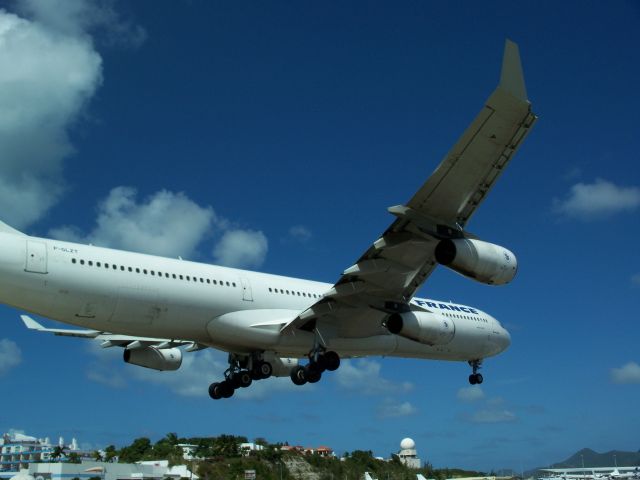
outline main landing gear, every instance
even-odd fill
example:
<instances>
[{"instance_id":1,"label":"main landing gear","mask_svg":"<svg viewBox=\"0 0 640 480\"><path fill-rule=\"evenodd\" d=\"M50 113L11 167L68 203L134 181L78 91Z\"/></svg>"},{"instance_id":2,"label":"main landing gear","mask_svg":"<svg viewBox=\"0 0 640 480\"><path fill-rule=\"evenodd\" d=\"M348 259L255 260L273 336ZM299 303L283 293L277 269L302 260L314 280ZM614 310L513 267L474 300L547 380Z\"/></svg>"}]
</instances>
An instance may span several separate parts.
<instances>
[{"instance_id":1,"label":"main landing gear","mask_svg":"<svg viewBox=\"0 0 640 480\"><path fill-rule=\"evenodd\" d=\"M332 351L327 352L317 349L309 355L309 363L304 366L299 365L293 369L290 374L292 382L296 385L303 385L307 383L315 383L320 380L324 371L334 371L338 369L340 365L340 357L336 352Z\"/></svg>"},{"instance_id":2,"label":"main landing gear","mask_svg":"<svg viewBox=\"0 0 640 480\"><path fill-rule=\"evenodd\" d=\"M230 353L229 358L229 367L224 374L225 378L223 381L212 383L209 387L209 394L212 399L216 400L231 397L237 389L249 387L254 380L259 380L269 378L273 372L273 366L268 362L264 361L261 357L257 355L249 357L239 357Z\"/></svg>"},{"instance_id":3,"label":"main landing gear","mask_svg":"<svg viewBox=\"0 0 640 480\"><path fill-rule=\"evenodd\" d=\"M482 363L482 360L473 360L468 362L472 368L473 372L469 377L469 382L471 385L482 384L483 382L483 378L482 374L478 373L478 371L481 367Z\"/></svg>"}]
</instances>

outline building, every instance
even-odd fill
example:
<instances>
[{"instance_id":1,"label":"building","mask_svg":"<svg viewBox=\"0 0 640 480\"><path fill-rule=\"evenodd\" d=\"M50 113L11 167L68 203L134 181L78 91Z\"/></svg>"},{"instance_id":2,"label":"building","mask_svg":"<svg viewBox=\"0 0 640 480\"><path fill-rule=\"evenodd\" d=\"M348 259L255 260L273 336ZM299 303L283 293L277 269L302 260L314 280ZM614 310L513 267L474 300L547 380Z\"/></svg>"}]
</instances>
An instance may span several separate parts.
<instances>
[{"instance_id":1,"label":"building","mask_svg":"<svg viewBox=\"0 0 640 480\"><path fill-rule=\"evenodd\" d=\"M417 456L414 440L410 438L404 438L400 444L400 450L398 456L400 462L410 468L417 469L421 467L421 460Z\"/></svg>"},{"instance_id":2,"label":"building","mask_svg":"<svg viewBox=\"0 0 640 480\"><path fill-rule=\"evenodd\" d=\"M84 461L80 463L31 463L28 469L20 471L18 480L67 480L76 478L80 480L98 479L102 480L178 480L183 479L198 480L198 476L194 474L184 465L169 467L167 460L158 460L131 464Z\"/></svg>"},{"instance_id":3,"label":"building","mask_svg":"<svg viewBox=\"0 0 640 480\"><path fill-rule=\"evenodd\" d=\"M0 478L8 478L12 477L20 471L27 469L31 463L44 462L49 462L56 446L64 447L63 439L61 438L58 445L53 445L48 438L44 439L39 439L19 433L5 434L0 438ZM77 443L74 438L72 444L77 447Z\"/></svg>"}]
</instances>

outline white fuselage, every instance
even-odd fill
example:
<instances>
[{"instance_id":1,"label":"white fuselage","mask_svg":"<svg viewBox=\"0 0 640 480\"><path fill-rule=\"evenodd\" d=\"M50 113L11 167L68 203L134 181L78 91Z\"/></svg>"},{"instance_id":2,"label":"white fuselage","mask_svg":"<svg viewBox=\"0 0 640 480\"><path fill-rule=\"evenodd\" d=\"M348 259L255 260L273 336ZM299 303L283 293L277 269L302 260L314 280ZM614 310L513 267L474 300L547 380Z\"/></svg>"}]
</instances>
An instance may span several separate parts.
<instances>
[{"instance_id":1,"label":"white fuselage","mask_svg":"<svg viewBox=\"0 0 640 480\"><path fill-rule=\"evenodd\" d=\"M272 351L281 356L304 357L313 346L314 334L302 330L281 333L282 325L316 302L331 288L330 284L79 244L0 232L0 302L62 322L106 332L137 336L191 341L235 353L248 353L256 351ZM351 334L348 325L333 334L329 331L323 339L328 347L344 356L384 355L451 360L475 360L495 355L510 346L509 334L496 319L478 309L425 299L415 299L411 302L455 324L455 337L445 345L425 345L390 333L383 327L384 314L367 319L368 328L364 335L361 327Z\"/></svg>"}]
</instances>

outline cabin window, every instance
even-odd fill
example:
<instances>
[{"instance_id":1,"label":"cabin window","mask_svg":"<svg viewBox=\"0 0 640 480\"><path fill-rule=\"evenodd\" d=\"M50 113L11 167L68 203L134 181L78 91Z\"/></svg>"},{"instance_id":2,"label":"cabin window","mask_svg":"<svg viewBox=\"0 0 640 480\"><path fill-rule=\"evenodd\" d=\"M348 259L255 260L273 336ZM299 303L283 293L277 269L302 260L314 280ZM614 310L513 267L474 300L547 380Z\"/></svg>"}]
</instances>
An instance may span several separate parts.
<instances>
[{"instance_id":1,"label":"cabin window","mask_svg":"<svg viewBox=\"0 0 640 480\"><path fill-rule=\"evenodd\" d=\"M236 287L236 283L234 281L232 284L233 287Z\"/></svg>"},{"instance_id":2,"label":"cabin window","mask_svg":"<svg viewBox=\"0 0 640 480\"><path fill-rule=\"evenodd\" d=\"M155 276L155 272L152 270L151 269L150 274L153 276Z\"/></svg>"},{"instance_id":3,"label":"cabin window","mask_svg":"<svg viewBox=\"0 0 640 480\"><path fill-rule=\"evenodd\" d=\"M117 265L112 265L113 270L117 270Z\"/></svg>"},{"instance_id":4,"label":"cabin window","mask_svg":"<svg viewBox=\"0 0 640 480\"><path fill-rule=\"evenodd\" d=\"M121 271L125 271L125 267L123 266L121 266L120 269Z\"/></svg>"},{"instance_id":5,"label":"cabin window","mask_svg":"<svg viewBox=\"0 0 640 480\"><path fill-rule=\"evenodd\" d=\"M148 274L148 270L147 269L143 269L143 272L145 275Z\"/></svg>"},{"instance_id":6,"label":"cabin window","mask_svg":"<svg viewBox=\"0 0 640 480\"><path fill-rule=\"evenodd\" d=\"M92 261L88 261L88 265L91 266L93 266L93 262Z\"/></svg>"},{"instance_id":7,"label":"cabin window","mask_svg":"<svg viewBox=\"0 0 640 480\"><path fill-rule=\"evenodd\" d=\"M133 271L133 268L132 267L128 267L128 271L131 272Z\"/></svg>"},{"instance_id":8,"label":"cabin window","mask_svg":"<svg viewBox=\"0 0 640 480\"><path fill-rule=\"evenodd\" d=\"M73 264L75 264L77 260L75 258L71 258L73 259L71 260Z\"/></svg>"},{"instance_id":9,"label":"cabin window","mask_svg":"<svg viewBox=\"0 0 640 480\"><path fill-rule=\"evenodd\" d=\"M96 266L99 267L101 266L101 263L100 262L96 262Z\"/></svg>"}]
</instances>

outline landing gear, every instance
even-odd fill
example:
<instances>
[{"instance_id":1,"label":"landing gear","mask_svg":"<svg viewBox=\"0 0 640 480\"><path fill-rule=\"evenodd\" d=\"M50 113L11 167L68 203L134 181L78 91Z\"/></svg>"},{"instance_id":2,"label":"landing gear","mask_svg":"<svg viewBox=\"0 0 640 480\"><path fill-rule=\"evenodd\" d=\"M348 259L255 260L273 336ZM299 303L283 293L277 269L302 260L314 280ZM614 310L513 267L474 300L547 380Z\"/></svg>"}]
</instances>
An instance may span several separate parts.
<instances>
[{"instance_id":1,"label":"landing gear","mask_svg":"<svg viewBox=\"0 0 640 480\"><path fill-rule=\"evenodd\" d=\"M482 360L473 360L468 362L473 369L473 373L469 377L469 382L471 385L482 384L483 382L483 378L482 374L478 373L478 371L481 367L482 363Z\"/></svg>"},{"instance_id":2,"label":"landing gear","mask_svg":"<svg viewBox=\"0 0 640 480\"><path fill-rule=\"evenodd\" d=\"M309 354L309 363L304 366L298 366L293 369L290 374L292 382L296 385L303 385L306 383L315 383L321 380L323 372L328 371L334 371L338 369L340 365L340 357L336 352L332 351L326 352L320 349L317 349Z\"/></svg>"},{"instance_id":3,"label":"landing gear","mask_svg":"<svg viewBox=\"0 0 640 480\"><path fill-rule=\"evenodd\" d=\"M217 400L223 398L230 398L238 388L248 388L254 381L267 378L271 376L273 372L273 368L271 364L261 359L259 355L241 357L230 353L229 358L229 367L224 374L225 378L222 382L214 382L209 387L209 394L212 399Z\"/></svg>"}]
</instances>

